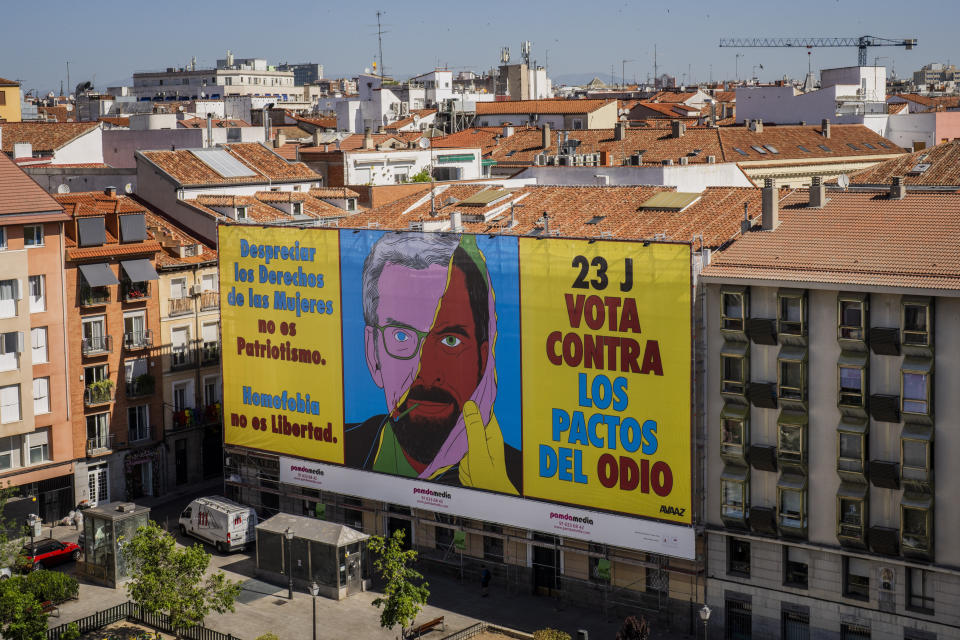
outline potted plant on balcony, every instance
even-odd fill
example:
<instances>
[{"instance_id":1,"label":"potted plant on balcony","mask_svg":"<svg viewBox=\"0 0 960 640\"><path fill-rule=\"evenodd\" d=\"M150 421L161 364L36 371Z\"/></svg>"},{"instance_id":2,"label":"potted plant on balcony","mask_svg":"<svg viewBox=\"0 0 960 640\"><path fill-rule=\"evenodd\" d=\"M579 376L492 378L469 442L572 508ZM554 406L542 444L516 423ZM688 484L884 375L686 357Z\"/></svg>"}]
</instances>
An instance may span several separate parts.
<instances>
[{"instance_id":1,"label":"potted plant on balcony","mask_svg":"<svg viewBox=\"0 0 960 640\"><path fill-rule=\"evenodd\" d=\"M109 378L105 378L92 382L87 387L90 391L91 399L95 402L108 402L110 399L111 392L114 387L114 382Z\"/></svg>"}]
</instances>

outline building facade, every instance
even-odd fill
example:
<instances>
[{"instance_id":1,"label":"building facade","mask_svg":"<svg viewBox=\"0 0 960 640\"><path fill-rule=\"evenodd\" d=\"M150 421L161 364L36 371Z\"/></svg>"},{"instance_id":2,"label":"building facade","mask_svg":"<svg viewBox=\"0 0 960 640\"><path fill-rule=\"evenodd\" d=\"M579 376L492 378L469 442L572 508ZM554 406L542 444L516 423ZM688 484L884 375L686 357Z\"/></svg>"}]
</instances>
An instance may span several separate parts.
<instances>
[{"instance_id":1,"label":"building facade","mask_svg":"<svg viewBox=\"0 0 960 640\"><path fill-rule=\"evenodd\" d=\"M960 621L955 603L960 592L957 551L949 538L959 523L952 496L960 479L952 460L957 441L952 425L958 397L951 391L960 377L955 355L960 335L955 263L942 258L953 250L952 232L942 226L957 213L960 201L954 194L907 194L897 180L888 191L845 192L764 190L762 225L716 255L701 276L706 288L706 501L707 601L716 613L710 619L715 638L933 639L958 637ZM905 231L918 211L935 211L922 228ZM881 236L873 231L875 223L895 232Z\"/></svg>"}]
</instances>

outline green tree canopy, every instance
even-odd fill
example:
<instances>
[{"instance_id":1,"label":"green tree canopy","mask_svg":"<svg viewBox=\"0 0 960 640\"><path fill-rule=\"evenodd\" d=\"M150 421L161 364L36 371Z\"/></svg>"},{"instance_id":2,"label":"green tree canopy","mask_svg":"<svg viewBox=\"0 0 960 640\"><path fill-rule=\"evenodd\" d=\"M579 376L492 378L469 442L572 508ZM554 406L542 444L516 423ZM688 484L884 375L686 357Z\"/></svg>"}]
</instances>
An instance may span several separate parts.
<instances>
[{"instance_id":1,"label":"green tree canopy","mask_svg":"<svg viewBox=\"0 0 960 640\"><path fill-rule=\"evenodd\" d=\"M174 537L153 522L139 529L136 535L122 547L131 580L127 584L127 592L132 601L151 613L168 615L173 628L180 630L202 624L206 615L212 611L218 613L234 610L234 602L241 590L240 583L228 580L222 571L206 575L211 557L198 542L186 548L177 547Z\"/></svg>"},{"instance_id":2,"label":"green tree canopy","mask_svg":"<svg viewBox=\"0 0 960 640\"><path fill-rule=\"evenodd\" d=\"M396 530L391 538L376 536L368 540L368 549L375 555L374 566L384 583L384 596L374 600L372 604L381 609L380 623L383 628L391 629L400 624L402 634L404 627L412 625L429 596L428 583L423 582L423 575L409 566L417 560L417 552L413 550L404 550L404 530Z\"/></svg>"},{"instance_id":3,"label":"green tree canopy","mask_svg":"<svg viewBox=\"0 0 960 640\"><path fill-rule=\"evenodd\" d=\"M41 640L46 637L47 623L47 617L39 603L31 593L19 589L16 585L12 585L0 587L0 635L7 640Z\"/></svg>"}]
</instances>

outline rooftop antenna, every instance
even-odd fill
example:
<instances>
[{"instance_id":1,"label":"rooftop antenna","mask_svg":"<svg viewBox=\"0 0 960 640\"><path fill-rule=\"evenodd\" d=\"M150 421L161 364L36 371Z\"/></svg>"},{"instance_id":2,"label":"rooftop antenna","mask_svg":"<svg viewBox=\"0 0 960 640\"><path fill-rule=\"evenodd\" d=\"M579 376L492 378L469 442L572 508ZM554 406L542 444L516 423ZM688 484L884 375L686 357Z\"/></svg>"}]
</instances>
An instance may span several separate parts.
<instances>
[{"instance_id":1,"label":"rooftop antenna","mask_svg":"<svg viewBox=\"0 0 960 640\"><path fill-rule=\"evenodd\" d=\"M500 59L501 63L505 64L509 63L510 59L510 50L508 46L501 47Z\"/></svg>"},{"instance_id":2,"label":"rooftop antenna","mask_svg":"<svg viewBox=\"0 0 960 640\"><path fill-rule=\"evenodd\" d=\"M378 43L380 66L380 71L381 85L383 84L385 67L383 59L382 46L382 37L383 33L382 29L381 20L382 12L378 10L376 13L377 18L378 38Z\"/></svg>"},{"instance_id":3,"label":"rooftop antenna","mask_svg":"<svg viewBox=\"0 0 960 640\"><path fill-rule=\"evenodd\" d=\"M430 154L431 154L429 167L430 181L430 217L436 217L437 213L435 203L435 190L434 192L435 183L432 171L433 169L433 154L431 140L425 137L421 137L417 145L422 149L430 149Z\"/></svg>"},{"instance_id":4,"label":"rooftop antenna","mask_svg":"<svg viewBox=\"0 0 960 640\"><path fill-rule=\"evenodd\" d=\"M523 56L523 60L525 64L530 65L531 55L532 41L524 41L521 45L521 51Z\"/></svg>"},{"instance_id":5,"label":"rooftop antenna","mask_svg":"<svg viewBox=\"0 0 960 640\"><path fill-rule=\"evenodd\" d=\"M70 62L66 60L66 70L67 80L66 85L69 89L70 85L70 73L69 66ZM63 95L62 86L61 88L61 95Z\"/></svg>"}]
</instances>

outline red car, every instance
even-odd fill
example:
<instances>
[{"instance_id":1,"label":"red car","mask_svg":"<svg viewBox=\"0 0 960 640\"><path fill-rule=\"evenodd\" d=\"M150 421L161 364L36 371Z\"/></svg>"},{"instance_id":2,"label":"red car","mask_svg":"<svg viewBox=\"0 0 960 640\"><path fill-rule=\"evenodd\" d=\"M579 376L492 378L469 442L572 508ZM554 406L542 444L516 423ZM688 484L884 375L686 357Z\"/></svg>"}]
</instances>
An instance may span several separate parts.
<instances>
[{"instance_id":1,"label":"red car","mask_svg":"<svg viewBox=\"0 0 960 640\"><path fill-rule=\"evenodd\" d=\"M44 568L48 568L66 561L80 559L82 552L80 547L76 543L58 541L53 539L43 539L24 546L20 553L32 563L31 570L35 571Z\"/></svg>"}]
</instances>

